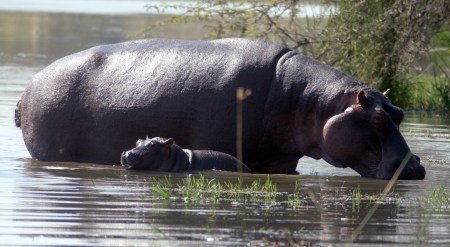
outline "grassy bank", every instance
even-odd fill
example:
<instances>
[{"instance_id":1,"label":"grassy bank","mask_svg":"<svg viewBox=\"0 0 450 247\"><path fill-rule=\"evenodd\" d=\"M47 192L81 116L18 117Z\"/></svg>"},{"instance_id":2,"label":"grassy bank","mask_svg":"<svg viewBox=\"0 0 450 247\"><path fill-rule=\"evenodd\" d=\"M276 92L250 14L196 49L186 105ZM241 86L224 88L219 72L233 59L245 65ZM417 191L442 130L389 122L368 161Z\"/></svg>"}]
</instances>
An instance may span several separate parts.
<instances>
[{"instance_id":1,"label":"grassy bank","mask_svg":"<svg viewBox=\"0 0 450 247\"><path fill-rule=\"evenodd\" d=\"M391 91L395 92L389 98L397 105L407 110L438 112L448 115L450 108L450 88L448 78L441 76L436 76L424 74L419 75L413 75L409 78L402 78L396 81Z\"/></svg>"},{"instance_id":2,"label":"grassy bank","mask_svg":"<svg viewBox=\"0 0 450 247\"><path fill-rule=\"evenodd\" d=\"M450 80L449 76L450 70L450 29L448 26L447 29L437 33L432 37L429 51L411 70L415 67L417 71L411 73L406 77L401 77L396 81L392 101L404 108L408 110L419 110L444 112L448 115L450 112Z\"/></svg>"}]
</instances>

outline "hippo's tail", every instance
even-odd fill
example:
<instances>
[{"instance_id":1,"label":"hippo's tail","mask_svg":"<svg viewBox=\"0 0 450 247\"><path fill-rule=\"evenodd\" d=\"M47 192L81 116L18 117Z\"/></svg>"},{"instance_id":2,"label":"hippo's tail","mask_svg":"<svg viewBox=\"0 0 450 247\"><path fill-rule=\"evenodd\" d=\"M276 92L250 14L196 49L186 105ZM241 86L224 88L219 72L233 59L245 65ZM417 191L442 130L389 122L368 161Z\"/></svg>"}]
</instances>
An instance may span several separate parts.
<instances>
[{"instance_id":1,"label":"hippo's tail","mask_svg":"<svg viewBox=\"0 0 450 247\"><path fill-rule=\"evenodd\" d=\"M20 129L21 123L20 109L21 107L21 100L19 100L16 106L15 113L15 123L16 127L19 127Z\"/></svg>"}]
</instances>

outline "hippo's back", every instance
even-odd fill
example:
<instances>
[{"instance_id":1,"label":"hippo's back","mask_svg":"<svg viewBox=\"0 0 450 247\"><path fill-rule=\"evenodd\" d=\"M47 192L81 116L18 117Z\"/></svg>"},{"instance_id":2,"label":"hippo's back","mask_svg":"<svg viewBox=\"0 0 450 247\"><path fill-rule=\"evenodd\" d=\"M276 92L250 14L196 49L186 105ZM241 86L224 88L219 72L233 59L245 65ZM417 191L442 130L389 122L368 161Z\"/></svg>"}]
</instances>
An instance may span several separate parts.
<instances>
[{"instance_id":1,"label":"hippo's back","mask_svg":"<svg viewBox=\"0 0 450 247\"><path fill-rule=\"evenodd\" d=\"M174 103L171 96L177 97L181 101L191 104L208 97L208 102L218 104L212 100L211 94L224 97L234 95L236 86L251 86L257 84L256 93L260 90L264 90L272 79L276 61L287 49L279 45L259 40L235 39L223 39L225 40L205 41L155 40L143 40L97 47L87 51L94 60L99 60L100 68L89 83L90 87L102 88L104 94L117 97L109 97L103 104L109 103L107 107L144 107L157 99L158 104L167 107ZM222 99L216 99L222 104ZM199 97L195 100L191 99Z\"/></svg>"},{"instance_id":2,"label":"hippo's back","mask_svg":"<svg viewBox=\"0 0 450 247\"><path fill-rule=\"evenodd\" d=\"M194 150L189 153L191 153L190 162L191 164L190 171L218 170L223 171L242 172L246 172L246 173L251 171L246 165L234 157L225 153L209 150Z\"/></svg>"},{"instance_id":3,"label":"hippo's back","mask_svg":"<svg viewBox=\"0 0 450 247\"><path fill-rule=\"evenodd\" d=\"M238 86L252 89L252 96L245 102L244 109L244 151L255 146L260 134L265 103L278 59L289 50L283 46L259 40L237 39L227 39L211 41L188 41L151 39L134 41L117 44L100 46L65 57L53 63L35 76L22 97L20 114L25 143L32 156L41 160L84 161L106 163L118 163L120 152L133 146L135 140L144 136L162 136L175 137L180 145L193 149L212 149L233 154L235 150L235 93Z\"/></svg>"}]
</instances>

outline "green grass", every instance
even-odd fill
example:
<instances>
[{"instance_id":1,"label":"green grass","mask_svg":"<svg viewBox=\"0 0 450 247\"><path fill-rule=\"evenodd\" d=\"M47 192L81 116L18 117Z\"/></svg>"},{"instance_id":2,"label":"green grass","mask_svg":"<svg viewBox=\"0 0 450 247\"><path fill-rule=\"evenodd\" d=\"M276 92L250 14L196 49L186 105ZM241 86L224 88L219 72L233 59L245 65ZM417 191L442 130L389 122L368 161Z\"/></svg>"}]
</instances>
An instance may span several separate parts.
<instances>
[{"instance_id":1,"label":"green grass","mask_svg":"<svg viewBox=\"0 0 450 247\"><path fill-rule=\"evenodd\" d=\"M296 181L293 192L287 195L288 208L289 207L295 209L304 206L307 202L307 197L302 193L301 192L300 184Z\"/></svg>"},{"instance_id":2,"label":"green grass","mask_svg":"<svg viewBox=\"0 0 450 247\"><path fill-rule=\"evenodd\" d=\"M250 202L269 203L275 202L278 194L277 186L270 180L269 175L266 180L262 181L260 179L254 180L250 183L244 183L240 177L237 181L219 181L215 178L207 178L201 174L199 175L190 175L182 179L178 183L174 184L169 176L162 179L154 178L150 178L151 189L150 189L153 194L167 200L169 200L175 197L182 198L185 203L190 205L194 204L204 204L215 205L222 201Z\"/></svg>"},{"instance_id":3,"label":"green grass","mask_svg":"<svg viewBox=\"0 0 450 247\"><path fill-rule=\"evenodd\" d=\"M250 203L254 206L259 206L268 208L281 206L293 210L311 206L320 209L326 205L341 206L345 210L349 210L355 214L359 214L361 207L365 208L369 208L378 203L385 204L395 204L399 210L402 207L418 207L423 208L425 212L429 213L440 212L450 209L449 205L450 201L448 193L443 185L432 189L425 195L421 198L413 198L410 193L403 194L396 192L392 192L385 196L382 192L374 193L363 193L360 187L352 188L338 187L327 192L322 192L319 197L308 188L302 187L298 181L293 185L293 189L289 191L279 191L276 183L271 180L269 176L265 179L257 179L249 181L245 181L241 178L230 180L222 181L217 178L208 178L200 174L198 175L189 175L174 182L171 177L155 178L150 178L150 190L152 194L166 202L175 201L180 202L188 206L196 206L200 205L213 207L222 203L230 203L234 205L244 205Z\"/></svg>"},{"instance_id":4,"label":"green grass","mask_svg":"<svg viewBox=\"0 0 450 247\"><path fill-rule=\"evenodd\" d=\"M359 210L362 200L362 195L361 190L358 184L358 187L352 190L351 197L352 207L352 211L355 212L355 211L359 212Z\"/></svg>"},{"instance_id":5,"label":"green grass","mask_svg":"<svg viewBox=\"0 0 450 247\"><path fill-rule=\"evenodd\" d=\"M432 36L430 44L431 49L423 59L425 64L422 64L422 72L415 74L411 73L407 78L401 78L396 82L394 92L397 96L393 100L403 107L409 109L414 110L441 111L445 113L450 113L450 81L449 77L450 69L450 31L447 26L446 28Z\"/></svg>"},{"instance_id":6,"label":"green grass","mask_svg":"<svg viewBox=\"0 0 450 247\"><path fill-rule=\"evenodd\" d=\"M445 189L445 187L446 186L442 185L437 188L432 188L427 195L425 195L422 199L420 204L424 210L430 213L439 212L450 210L450 201L448 192Z\"/></svg>"},{"instance_id":7,"label":"green grass","mask_svg":"<svg viewBox=\"0 0 450 247\"><path fill-rule=\"evenodd\" d=\"M175 182L172 181L171 177L157 178L151 178L150 182L152 194L166 201L180 201L188 206L203 205L207 205L214 206L220 203L227 203L240 204L253 203L253 205L262 205L281 206L292 209L298 209L311 206L316 207L320 210L322 201L333 201L340 205L351 208L352 212L359 212L361 205L369 206L376 202L381 201L391 203L395 203L401 201L398 199L392 201L392 193L387 197L381 197L380 194L372 194L362 193L360 187L349 190L342 187L334 189L334 193L324 194L320 196L316 195L313 191L307 188L302 188L298 180L291 191L279 191L277 185L271 180L269 176L265 180L257 179L250 181L244 181L240 178L234 180L222 181L216 178L208 178L200 174L198 175L190 175Z\"/></svg>"},{"instance_id":8,"label":"green grass","mask_svg":"<svg viewBox=\"0 0 450 247\"><path fill-rule=\"evenodd\" d=\"M437 33L432 37L431 42L431 46L434 47L449 47L450 45L450 30L442 30L442 31Z\"/></svg>"},{"instance_id":9,"label":"green grass","mask_svg":"<svg viewBox=\"0 0 450 247\"><path fill-rule=\"evenodd\" d=\"M390 98L401 106L409 110L441 111L449 113L450 109L450 81L443 75L435 76L427 74L423 74L419 75L415 75L411 77L400 80L395 83L395 88L392 89L394 93Z\"/></svg>"},{"instance_id":10,"label":"green grass","mask_svg":"<svg viewBox=\"0 0 450 247\"><path fill-rule=\"evenodd\" d=\"M169 200L174 196L171 190L172 186L173 187L171 178L170 176L168 177L164 177L164 179L157 179L153 177L150 180L151 187L151 191L155 194L165 199L165 200Z\"/></svg>"}]
</instances>

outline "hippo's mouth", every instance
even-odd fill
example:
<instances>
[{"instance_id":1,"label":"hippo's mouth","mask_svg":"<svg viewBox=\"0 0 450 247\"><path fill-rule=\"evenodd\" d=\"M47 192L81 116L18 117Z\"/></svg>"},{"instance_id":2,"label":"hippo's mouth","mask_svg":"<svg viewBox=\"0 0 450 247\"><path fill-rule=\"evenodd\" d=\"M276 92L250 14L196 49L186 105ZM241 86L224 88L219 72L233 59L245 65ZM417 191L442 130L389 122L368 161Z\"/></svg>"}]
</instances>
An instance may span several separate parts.
<instances>
[{"instance_id":1,"label":"hippo's mouth","mask_svg":"<svg viewBox=\"0 0 450 247\"><path fill-rule=\"evenodd\" d=\"M128 170L132 170L133 168L133 166L129 164L125 163L121 165L123 166L122 167Z\"/></svg>"},{"instance_id":2,"label":"hippo's mouth","mask_svg":"<svg viewBox=\"0 0 450 247\"><path fill-rule=\"evenodd\" d=\"M126 170L131 170L136 169L136 164L134 164L130 163L126 156L122 154L121 157L120 162L123 168L128 169Z\"/></svg>"},{"instance_id":3,"label":"hippo's mouth","mask_svg":"<svg viewBox=\"0 0 450 247\"><path fill-rule=\"evenodd\" d=\"M127 170L137 170L137 166L129 163L125 163L121 162L122 167Z\"/></svg>"},{"instance_id":4,"label":"hippo's mouth","mask_svg":"<svg viewBox=\"0 0 450 247\"><path fill-rule=\"evenodd\" d=\"M129 164L123 161L123 159L122 157L120 162L123 168L128 169L132 169L132 166Z\"/></svg>"},{"instance_id":5,"label":"hippo's mouth","mask_svg":"<svg viewBox=\"0 0 450 247\"><path fill-rule=\"evenodd\" d=\"M377 153L373 155L369 155L372 157L366 157L365 162L357 161L350 162L346 162L338 160L335 160L331 157L325 154L324 153L322 158L330 164L336 167L342 168L346 168L348 167L352 169L362 176L362 177L371 178L378 178L378 174L381 166L383 162L382 161L381 153Z\"/></svg>"},{"instance_id":6,"label":"hippo's mouth","mask_svg":"<svg viewBox=\"0 0 450 247\"><path fill-rule=\"evenodd\" d=\"M426 173L425 169L420 163L420 159L418 156L411 154L410 158L406 161L397 159L389 161L382 161L379 166L376 176L379 179L383 179L387 180L391 179L403 161L404 162L408 162L401 172L398 178L400 180L424 180Z\"/></svg>"}]
</instances>

